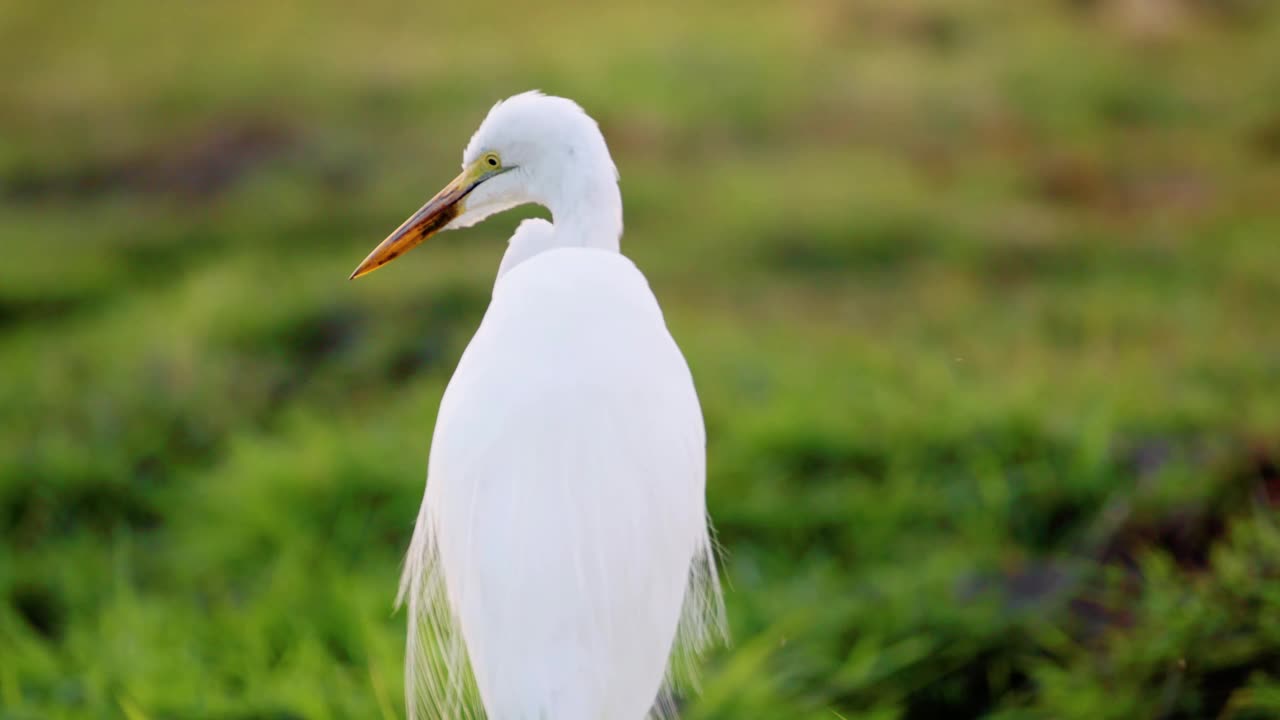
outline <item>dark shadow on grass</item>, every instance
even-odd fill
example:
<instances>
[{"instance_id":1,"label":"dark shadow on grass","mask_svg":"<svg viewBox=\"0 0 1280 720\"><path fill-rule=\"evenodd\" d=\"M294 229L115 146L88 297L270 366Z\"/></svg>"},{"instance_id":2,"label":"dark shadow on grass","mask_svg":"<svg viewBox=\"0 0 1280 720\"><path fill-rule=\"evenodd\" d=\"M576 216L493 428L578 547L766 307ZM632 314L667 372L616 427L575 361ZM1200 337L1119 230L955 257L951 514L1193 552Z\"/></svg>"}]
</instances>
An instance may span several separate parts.
<instances>
[{"instance_id":1,"label":"dark shadow on grass","mask_svg":"<svg viewBox=\"0 0 1280 720\"><path fill-rule=\"evenodd\" d=\"M226 191L266 163L297 149L300 143L298 131L277 121L255 120L233 120L208 128L203 132L178 141L155 145L131 155L71 168L24 168L14 171L0 183L0 197L16 202L81 201L116 194L169 195L192 201L210 199Z\"/></svg>"}]
</instances>

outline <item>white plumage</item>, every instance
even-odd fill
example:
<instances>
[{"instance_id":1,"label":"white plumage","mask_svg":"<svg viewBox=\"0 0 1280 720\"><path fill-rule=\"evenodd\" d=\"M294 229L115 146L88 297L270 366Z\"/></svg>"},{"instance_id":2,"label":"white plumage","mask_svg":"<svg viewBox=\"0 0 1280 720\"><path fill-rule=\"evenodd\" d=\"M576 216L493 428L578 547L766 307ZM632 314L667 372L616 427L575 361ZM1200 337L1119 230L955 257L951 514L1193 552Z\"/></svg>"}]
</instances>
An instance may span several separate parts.
<instances>
[{"instance_id":1,"label":"white plumage","mask_svg":"<svg viewBox=\"0 0 1280 720\"><path fill-rule=\"evenodd\" d=\"M503 259L489 309L461 359L442 401L430 451L427 488L405 567L400 596L410 609L405 689L411 718L464 718L478 715L477 699L492 720L632 720L673 715L672 686L692 679L693 660L724 627L705 506L705 440L701 413L690 373L643 274L618 252L622 207L613 164L596 124L571 101L526 92L494 107L464 153L463 174L379 247L355 274L376 268L436 230L469 225L498 210L533 201L551 209L554 224L536 220L522 222Z\"/></svg>"}]
</instances>

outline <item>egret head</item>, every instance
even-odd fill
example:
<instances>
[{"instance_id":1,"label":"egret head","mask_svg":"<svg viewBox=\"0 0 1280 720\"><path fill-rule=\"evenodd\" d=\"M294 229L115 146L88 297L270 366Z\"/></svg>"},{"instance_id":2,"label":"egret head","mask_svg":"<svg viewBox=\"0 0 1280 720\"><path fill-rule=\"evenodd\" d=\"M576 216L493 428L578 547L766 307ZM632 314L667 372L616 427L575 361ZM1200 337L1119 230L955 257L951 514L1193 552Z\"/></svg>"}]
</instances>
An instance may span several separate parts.
<instances>
[{"instance_id":1,"label":"egret head","mask_svg":"<svg viewBox=\"0 0 1280 720\"><path fill-rule=\"evenodd\" d=\"M598 233L615 245L621 232L621 202L617 186L617 172L597 124L574 101L530 91L496 103L464 150L462 172L387 238L360 264L351 277L361 276L393 260L437 232L470 226L495 213L531 202L550 209L558 231Z\"/></svg>"}]
</instances>

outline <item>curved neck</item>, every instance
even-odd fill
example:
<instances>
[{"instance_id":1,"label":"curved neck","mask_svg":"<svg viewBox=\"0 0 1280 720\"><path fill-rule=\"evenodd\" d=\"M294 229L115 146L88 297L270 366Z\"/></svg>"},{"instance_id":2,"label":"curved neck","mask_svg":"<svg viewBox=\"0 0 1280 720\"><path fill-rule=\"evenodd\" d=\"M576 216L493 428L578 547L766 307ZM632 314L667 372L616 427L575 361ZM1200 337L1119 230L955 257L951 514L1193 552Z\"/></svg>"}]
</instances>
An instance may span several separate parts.
<instances>
[{"instance_id":1,"label":"curved neck","mask_svg":"<svg viewBox=\"0 0 1280 720\"><path fill-rule=\"evenodd\" d=\"M622 202L616 178L610 162L607 171L603 168L595 172L579 174L566 179L546 204L552 215L554 226L554 245L562 247L577 246L619 251L622 231Z\"/></svg>"}]
</instances>

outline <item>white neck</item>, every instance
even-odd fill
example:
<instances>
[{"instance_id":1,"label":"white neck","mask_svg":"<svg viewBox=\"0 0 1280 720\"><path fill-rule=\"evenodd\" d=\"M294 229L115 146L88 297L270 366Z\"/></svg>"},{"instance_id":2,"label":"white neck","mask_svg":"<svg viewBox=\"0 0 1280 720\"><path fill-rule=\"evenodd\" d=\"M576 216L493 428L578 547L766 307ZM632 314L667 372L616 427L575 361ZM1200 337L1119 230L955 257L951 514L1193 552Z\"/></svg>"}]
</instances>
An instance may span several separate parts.
<instances>
[{"instance_id":1,"label":"white neck","mask_svg":"<svg viewBox=\"0 0 1280 720\"><path fill-rule=\"evenodd\" d=\"M551 211L554 225L554 247L589 247L619 252L622 229L622 203L617 181L611 162L587 172L568 175L543 204Z\"/></svg>"}]
</instances>

